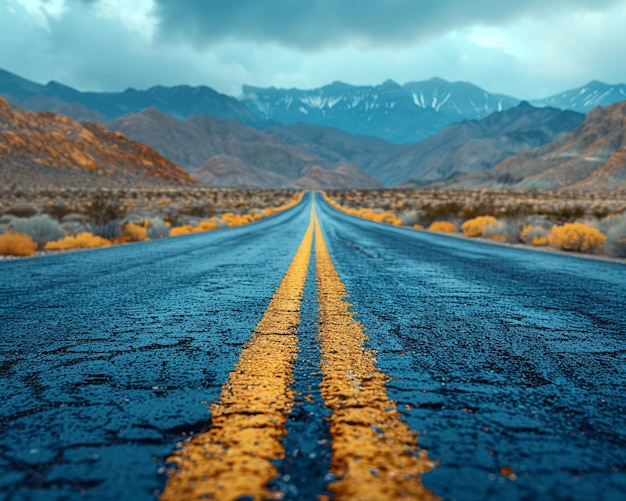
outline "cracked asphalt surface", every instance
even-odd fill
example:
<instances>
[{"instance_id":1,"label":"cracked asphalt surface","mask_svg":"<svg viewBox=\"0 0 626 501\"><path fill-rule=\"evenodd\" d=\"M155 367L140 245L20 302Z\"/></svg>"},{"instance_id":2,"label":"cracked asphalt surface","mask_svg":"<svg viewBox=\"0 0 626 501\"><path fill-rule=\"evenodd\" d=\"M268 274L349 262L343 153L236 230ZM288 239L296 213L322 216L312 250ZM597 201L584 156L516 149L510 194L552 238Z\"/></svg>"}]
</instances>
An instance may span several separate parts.
<instances>
[{"instance_id":1,"label":"cracked asphalt surface","mask_svg":"<svg viewBox=\"0 0 626 501\"><path fill-rule=\"evenodd\" d=\"M626 265L501 246L377 224L344 215L324 203L320 195L306 195L303 203L284 213L248 226L111 248L0 262L0 389L3 400L0 412L0 498L9 500L92 499L156 499L166 483L165 460L180 440L206 430L210 420L208 404L215 401L296 252L308 225L311 199L315 196L318 219L332 259L377 358L377 368L391 378L386 390L438 467L421 478L425 486L445 499L575 499L619 500L626 498ZM295 385L314 392L310 402L297 396L276 487L289 499L312 499L324 489L319 477L306 482L307 471L322 475L326 467L330 440L323 418L328 413L313 386L318 382L319 353L315 341L316 317L315 268L311 267L305 288Z\"/></svg>"}]
</instances>

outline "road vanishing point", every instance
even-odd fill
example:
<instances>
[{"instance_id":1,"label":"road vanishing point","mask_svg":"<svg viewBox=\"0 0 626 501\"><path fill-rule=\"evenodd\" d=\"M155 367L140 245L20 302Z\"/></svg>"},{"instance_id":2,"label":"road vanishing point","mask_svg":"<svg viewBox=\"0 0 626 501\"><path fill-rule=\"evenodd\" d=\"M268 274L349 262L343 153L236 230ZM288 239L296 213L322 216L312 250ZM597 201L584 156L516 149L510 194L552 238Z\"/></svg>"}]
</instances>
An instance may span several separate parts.
<instances>
[{"instance_id":1,"label":"road vanishing point","mask_svg":"<svg viewBox=\"0 0 626 501\"><path fill-rule=\"evenodd\" d=\"M480 242L371 222L346 215L327 205L320 193L308 193L296 207L250 225L136 244L0 262L0 438L0 500L252 500L273 499L296 500L622 500L626 498L626 266L621 263Z\"/></svg>"}]
</instances>

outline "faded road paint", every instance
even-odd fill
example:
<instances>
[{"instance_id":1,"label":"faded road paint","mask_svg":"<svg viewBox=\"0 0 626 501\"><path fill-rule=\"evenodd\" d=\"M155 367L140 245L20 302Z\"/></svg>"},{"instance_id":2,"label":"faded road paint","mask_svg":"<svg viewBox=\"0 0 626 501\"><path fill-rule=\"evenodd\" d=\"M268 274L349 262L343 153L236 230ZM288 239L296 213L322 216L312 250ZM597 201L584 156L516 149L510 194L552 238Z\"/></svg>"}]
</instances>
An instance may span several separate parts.
<instances>
[{"instance_id":1,"label":"faded road paint","mask_svg":"<svg viewBox=\"0 0 626 501\"><path fill-rule=\"evenodd\" d=\"M362 345L367 339L362 325L353 319L354 313L349 311L350 304L343 299L348 293L334 268L317 219L315 235L319 307L319 335L321 342L323 377L321 391L326 404L332 411L330 422L333 452L331 470L339 478L328 486L336 500L349 500L416 499L433 500L439 498L421 484L421 475L434 468L425 451L418 448L416 436L401 419L396 405L387 395L385 388L388 377L376 369L374 354Z\"/></svg>"},{"instance_id":2,"label":"faded road paint","mask_svg":"<svg viewBox=\"0 0 626 501\"><path fill-rule=\"evenodd\" d=\"M284 424L294 402L291 387L293 379L293 367L297 354L297 329L299 322L299 313L312 246L313 226L312 221L291 264L252 336L243 350L238 364L223 388L219 401L211 406L212 419L211 428L207 433L196 436L169 458L178 466L169 471L170 478L160 500L205 499L234 500L244 496L260 499L275 497L267 488L267 483L278 475L278 471L271 461L280 459L285 455L281 439L286 434Z\"/></svg>"},{"instance_id":3,"label":"faded road paint","mask_svg":"<svg viewBox=\"0 0 626 501\"><path fill-rule=\"evenodd\" d=\"M170 478L161 499L168 500L208 498L233 501L245 495L257 500L281 497L279 493L270 491L267 484L280 473L272 461L283 459L285 451L281 441L286 433L284 424L293 404L293 368L297 353L297 332L299 313L313 241L314 229L319 307L319 335L322 357L322 375L321 392L327 407L331 409L330 426L333 453L331 471L337 479L328 486L337 500L373 500L403 498L439 499L421 484L421 475L433 469L433 464L417 445L417 437L400 418L395 403L389 399L384 386L389 378L376 369L374 355L362 346L366 337L360 324L354 320L348 304L343 298L347 294L328 253L313 204L310 225L288 271L224 388L218 402L211 406L212 416L211 429L206 433L195 437L169 458L178 466L169 471Z\"/></svg>"}]
</instances>

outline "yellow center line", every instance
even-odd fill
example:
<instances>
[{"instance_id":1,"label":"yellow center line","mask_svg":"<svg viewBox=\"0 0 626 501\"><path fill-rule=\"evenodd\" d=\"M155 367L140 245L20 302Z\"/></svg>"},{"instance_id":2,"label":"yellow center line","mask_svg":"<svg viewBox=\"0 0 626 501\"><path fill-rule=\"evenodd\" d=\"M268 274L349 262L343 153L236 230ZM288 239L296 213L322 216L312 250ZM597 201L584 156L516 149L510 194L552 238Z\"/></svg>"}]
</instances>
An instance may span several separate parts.
<instances>
[{"instance_id":1,"label":"yellow center line","mask_svg":"<svg viewBox=\"0 0 626 501\"><path fill-rule=\"evenodd\" d=\"M319 334L322 358L322 375L321 392L326 405L332 412L329 421L332 440L332 455L331 472L338 478L327 486L337 501L346 500L369 501L406 498L413 499L434 500L439 498L421 484L421 475L433 469L433 463L427 457L426 451L418 448L417 437L403 421L394 401L390 400L386 392L385 385L389 378L376 369L374 353L362 346L367 339L362 325L354 320L349 303L344 300L347 292L337 273L330 256L321 231L319 221L315 217L315 244L319 310Z\"/></svg>"},{"instance_id":2,"label":"yellow center line","mask_svg":"<svg viewBox=\"0 0 626 501\"><path fill-rule=\"evenodd\" d=\"M297 329L300 319L300 308L313 242L313 210L310 224L289 268L249 341L244 347L237 365L223 388L218 402L211 405L212 420L210 430L186 443L169 458L178 467L168 470L168 482L160 500L175 501L194 499L236 500L244 495L256 500L278 497L267 489L267 483L278 475L278 471L271 461L283 458L285 452L281 440L286 433L284 424L293 404L294 398L291 388L293 380L293 367L297 354Z\"/></svg>"}]
</instances>

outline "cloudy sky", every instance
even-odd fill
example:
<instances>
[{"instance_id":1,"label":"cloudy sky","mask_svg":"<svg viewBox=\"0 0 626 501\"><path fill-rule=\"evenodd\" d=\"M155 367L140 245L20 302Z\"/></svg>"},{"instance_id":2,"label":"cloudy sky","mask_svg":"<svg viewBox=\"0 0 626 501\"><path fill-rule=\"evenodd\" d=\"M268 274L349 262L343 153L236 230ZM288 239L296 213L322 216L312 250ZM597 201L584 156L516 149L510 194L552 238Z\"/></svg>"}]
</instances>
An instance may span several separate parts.
<instances>
[{"instance_id":1,"label":"cloudy sky","mask_svg":"<svg viewBox=\"0 0 626 501\"><path fill-rule=\"evenodd\" d=\"M338 80L357 85L375 85L391 78L401 84L436 77L473 82L491 92L502 93L525 99L543 97L582 85L594 79L610 83L626 83L626 67L623 50L626 46L626 0L170 0L0 0L0 68L40 83L55 80L82 90L119 91L131 87L143 89L156 85L207 85L223 93L238 96L242 85L313 88Z\"/></svg>"}]
</instances>

